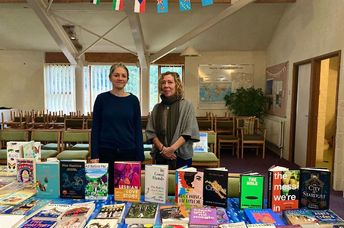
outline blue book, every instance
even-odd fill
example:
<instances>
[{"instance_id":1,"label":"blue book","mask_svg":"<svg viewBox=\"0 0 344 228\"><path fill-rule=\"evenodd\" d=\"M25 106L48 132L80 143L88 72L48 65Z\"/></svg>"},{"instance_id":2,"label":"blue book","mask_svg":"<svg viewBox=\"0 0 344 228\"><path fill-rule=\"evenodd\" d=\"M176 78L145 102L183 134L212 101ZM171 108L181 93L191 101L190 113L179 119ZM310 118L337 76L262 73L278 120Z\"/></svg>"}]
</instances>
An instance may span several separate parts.
<instances>
[{"instance_id":1,"label":"blue book","mask_svg":"<svg viewBox=\"0 0 344 228\"><path fill-rule=\"evenodd\" d=\"M277 226L286 225L278 215L270 209L244 209L244 212L246 216L251 224L273 224Z\"/></svg>"},{"instance_id":2,"label":"blue book","mask_svg":"<svg viewBox=\"0 0 344 228\"><path fill-rule=\"evenodd\" d=\"M26 222L19 226L20 228L24 228L35 227L33 228L40 227L44 227L46 228L51 227L55 227L56 223L57 223L56 221L42 220L37 220L33 218L30 218L30 219L26 221Z\"/></svg>"},{"instance_id":3,"label":"blue book","mask_svg":"<svg viewBox=\"0 0 344 228\"><path fill-rule=\"evenodd\" d=\"M58 198L60 193L60 188L59 190L60 185L59 170L59 163L57 162L38 162L36 165L36 182L37 196L41 198Z\"/></svg>"}]
</instances>

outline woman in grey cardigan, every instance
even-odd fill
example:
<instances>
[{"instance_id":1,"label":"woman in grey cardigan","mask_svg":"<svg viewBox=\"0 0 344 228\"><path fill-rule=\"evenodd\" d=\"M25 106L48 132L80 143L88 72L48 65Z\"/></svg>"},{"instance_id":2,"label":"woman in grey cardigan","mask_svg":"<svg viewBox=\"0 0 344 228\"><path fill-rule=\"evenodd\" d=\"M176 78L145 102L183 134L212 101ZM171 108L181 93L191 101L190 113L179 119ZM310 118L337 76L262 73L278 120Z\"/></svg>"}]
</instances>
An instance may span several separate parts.
<instances>
[{"instance_id":1,"label":"woman in grey cardigan","mask_svg":"<svg viewBox=\"0 0 344 228\"><path fill-rule=\"evenodd\" d=\"M183 98L183 87L180 79L178 73L174 72L166 72L161 75L159 79L159 90L161 98L161 103L156 104L152 111L147 124L146 131L149 140L152 140L153 144L152 156L156 164L168 164L170 169L175 169L186 165L191 167L193 154L193 142L199 141L199 130L194 109L191 102L188 101Z\"/></svg>"}]
</instances>

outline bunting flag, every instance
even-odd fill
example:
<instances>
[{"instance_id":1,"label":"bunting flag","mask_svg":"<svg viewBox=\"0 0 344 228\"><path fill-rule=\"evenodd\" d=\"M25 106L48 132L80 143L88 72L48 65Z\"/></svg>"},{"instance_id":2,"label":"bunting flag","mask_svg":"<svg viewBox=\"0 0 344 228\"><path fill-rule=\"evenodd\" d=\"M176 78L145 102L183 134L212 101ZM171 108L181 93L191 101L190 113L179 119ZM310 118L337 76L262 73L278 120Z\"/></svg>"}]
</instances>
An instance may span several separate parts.
<instances>
[{"instance_id":1,"label":"bunting flag","mask_svg":"<svg viewBox=\"0 0 344 228\"><path fill-rule=\"evenodd\" d=\"M157 0L157 12L160 13L167 13L168 11L168 0Z\"/></svg>"},{"instance_id":2,"label":"bunting flag","mask_svg":"<svg viewBox=\"0 0 344 228\"><path fill-rule=\"evenodd\" d=\"M99 5L100 1L101 0L93 0L93 4Z\"/></svg>"},{"instance_id":3,"label":"bunting flag","mask_svg":"<svg viewBox=\"0 0 344 228\"><path fill-rule=\"evenodd\" d=\"M112 9L114 10L118 10L116 11L122 10L124 6L124 2L123 1L125 0L113 0Z\"/></svg>"},{"instance_id":4,"label":"bunting flag","mask_svg":"<svg viewBox=\"0 0 344 228\"><path fill-rule=\"evenodd\" d=\"M191 9L191 4L190 0L179 0L179 7L180 11L190 11Z\"/></svg>"},{"instance_id":5,"label":"bunting flag","mask_svg":"<svg viewBox=\"0 0 344 228\"><path fill-rule=\"evenodd\" d=\"M204 6L208 6L213 4L213 0L202 0L202 4L203 8Z\"/></svg>"},{"instance_id":6,"label":"bunting flag","mask_svg":"<svg viewBox=\"0 0 344 228\"><path fill-rule=\"evenodd\" d=\"M135 0L134 12L137 13L144 13L145 11L146 0Z\"/></svg>"}]
</instances>

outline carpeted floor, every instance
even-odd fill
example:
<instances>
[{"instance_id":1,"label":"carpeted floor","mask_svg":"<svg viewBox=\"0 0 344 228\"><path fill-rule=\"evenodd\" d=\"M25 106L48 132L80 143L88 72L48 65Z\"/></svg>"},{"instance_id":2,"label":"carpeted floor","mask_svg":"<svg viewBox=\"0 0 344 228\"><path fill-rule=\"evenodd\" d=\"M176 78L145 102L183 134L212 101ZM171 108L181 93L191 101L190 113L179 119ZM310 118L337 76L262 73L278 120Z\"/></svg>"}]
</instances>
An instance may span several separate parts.
<instances>
[{"instance_id":1,"label":"carpeted floor","mask_svg":"<svg viewBox=\"0 0 344 228\"><path fill-rule=\"evenodd\" d=\"M226 167L229 172L239 173L246 172L257 172L265 176L267 181L268 170L272 165L277 165L286 167L291 169L295 169L299 168L297 165L284 159L280 159L278 155L272 152L268 151L266 153L266 158L262 159L260 155L256 157L255 151L244 151L244 159L238 159L234 156L230 150L221 150L221 167ZM338 191L332 191L330 198L330 208L337 213L340 217L344 218L344 202L343 193ZM266 189L267 189L267 182L265 180ZM266 190L264 194L267 194Z\"/></svg>"}]
</instances>

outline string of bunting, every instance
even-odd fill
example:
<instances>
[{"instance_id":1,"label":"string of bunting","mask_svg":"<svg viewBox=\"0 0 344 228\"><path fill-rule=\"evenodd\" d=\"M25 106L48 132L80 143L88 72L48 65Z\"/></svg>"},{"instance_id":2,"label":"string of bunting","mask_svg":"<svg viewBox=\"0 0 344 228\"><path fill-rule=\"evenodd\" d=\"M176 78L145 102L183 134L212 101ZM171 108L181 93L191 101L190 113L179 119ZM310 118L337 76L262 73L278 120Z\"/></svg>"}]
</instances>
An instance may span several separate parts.
<instances>
[{"instance_id":1,"label":"string of bunting","mask_svg":"<svg viewBox=\"0 0 344 228\"><path fill-rule=\"evenodd\" d=\"M168 13L168 0L156 0L157 4L156 5L157 13ZM134 12L137 13L143 13L145 12L146 4L146 0L133 0L135 1L134 8ZM179 0L179 10L182 11L190 11L192 7L191 6L191 1L189 0ZM124 0L113 0L112 7L113 10L119 11L123 9L124 7ZM213 4L213 0L202 0L201 2L203 7L208 6ZM102 0L92 0L93 4L99 5L101 1Z\"/></svg>"}]
</instances>

